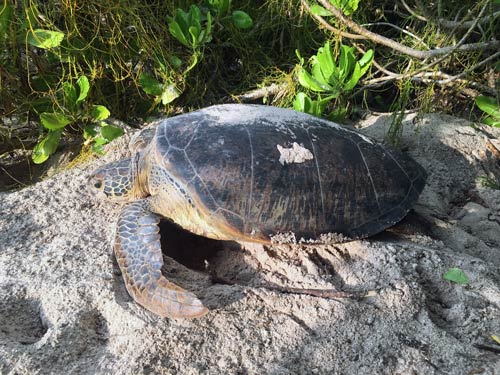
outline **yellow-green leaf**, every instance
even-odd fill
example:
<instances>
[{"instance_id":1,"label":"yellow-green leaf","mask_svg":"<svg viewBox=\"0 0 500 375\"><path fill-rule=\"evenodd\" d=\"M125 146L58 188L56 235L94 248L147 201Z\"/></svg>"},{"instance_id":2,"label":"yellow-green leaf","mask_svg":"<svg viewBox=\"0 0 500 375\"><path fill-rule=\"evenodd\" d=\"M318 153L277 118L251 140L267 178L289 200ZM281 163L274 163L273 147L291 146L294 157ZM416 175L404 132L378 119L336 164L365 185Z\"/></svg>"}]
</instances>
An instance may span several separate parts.
<instances>
[{"instance_id":1,"label":"yellow-green leaf","mask_svg":"<svg viewBox=\"0 0 500 375\"><path fill-rule=\"evenodd\" d=\"M52 48L59 46L64 38L65 34L61 32L57 31L48 30L40 29L34 29L36 30L29 31L27 36L27 40L29 44L39 48L47 49Z\"/></svg>"},{"instance_id":2,"label":"yellow-green leaf","mask_svg":"<svg viewBox=\"0 0 500 375\"><path fill-rule=\"evenodd\" d=\"M106 119L110 116L110 112L109 111L105 106L99 105L94 105L91 114L92 118L97 121L101 121Z\"/></svg>"},{"instance_id":3,"label":"yellow-green leaf","mask_svg":"<svg viewBox=\"0 0 500 375\"><path fill-rule=\"evenodd\" d=\"M56 131L52 131L48 133L46 137L45 137L34 147L32 155L32 159L35 164L40 164L46 161L50 155L55 152L60 141L62 130L58 130Z\"/></svg>"},{"instance_id":4,"label":"yellow-green leaf","mask_svg":"<svg viewBox=\"0 0 500 375\"><path fill-rule=\"evenodd\" d=\"M48 129L51 130L57 130L62 128L71 123L71 119L60 113L49 113L45 112L40 115L40 119L43 126Z\"/></svg>"}]
</instances>

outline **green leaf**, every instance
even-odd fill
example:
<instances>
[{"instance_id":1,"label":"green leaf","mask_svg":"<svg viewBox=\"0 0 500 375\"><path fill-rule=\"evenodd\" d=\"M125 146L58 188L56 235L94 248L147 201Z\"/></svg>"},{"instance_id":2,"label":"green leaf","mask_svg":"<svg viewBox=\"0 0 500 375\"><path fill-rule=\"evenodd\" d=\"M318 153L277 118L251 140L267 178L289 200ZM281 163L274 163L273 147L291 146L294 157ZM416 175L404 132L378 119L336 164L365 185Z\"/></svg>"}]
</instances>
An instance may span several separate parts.
<instances>
[{"instance_id":1,"label":"green leaf","mask_svg":"<svg viewBox=\"0 0 500 375\"><path fill-rule=\"evenodd\" d=\"M362 69L364 69L372 63L374 55L374 51L372 49L368 49L370 50L366 51L362 58L359 61L359 63Z\"/></svg>"},{"instance_id":2,"label":"green leaf","mask_svg":"<svg viewBox=\"0 0 500 375\"><path fill-rule=\"evenodd\" d=\"M361 70L360 66L358 62L356 62L354 66L354 70L349 80L345 83L344 88L343 86L344 91L349 91L353 89L356 85L361 77Z\"/></svg>"},{"instance_id":3,"label":"green leaf","mask_svg":"<svg viewBox=\"0 0 500 375\"><path fill-rule=\"evenodd\" d=\"M484 112L493 117L499 120L500 120L500 110L499 105L495 98L491 97L483 96L478 96L475 100L476 105Z\"/></svg>"},{"instance_id":4,"label":"green leaf","mask_svg":"<svg viewBox=\"0 0 500 375\"><path fill-rule=\"evenodd\" d=\"M457 268L450 268L443 274L443 279L449 281L462 285L466 285L470 282L467 276L461 269Z\"/></svg>"},{"instance_id":5,"label":"green leaf","mask_svg":"<svg viewBox=\"0 0 500 375\"><path fill-rule=\"evenodd\" d=\"M293 103L293 108L295 111L306 112L306 110L305 110L307 105L306 101L311 100L305 93L301 92L300 92L296 94L296 97Z\"/></svg>"},{"instance_id":6,"label":"green leaf","mask_svg":"<svg viewBox=\"0 0 500 375\"><path fill-rule=\"evenodd\" d=\"M253 21L251 17L245 12L240 10L233 11L232 18L233 23L237 28L242 29L248 29L252 27L253 25Z\"/></svg>"},{"instance_id":7,"label":"green leaf","mask_svg":"<svg viewBox=\"0 0 500 375\"><path fill-rule=\"evenodd\" d=\"M201 31L201 27L200 27L193 25L194 26L190 26L188 30L191 37L191 40L190 45L194 48L195 48L202 42L199 39Z\"/></svg>"},{"instance_id":8,"label":"green leaf","mask_svg":"<svg viewBox=\"0 0 500 375\"><path fill-rule=\"evenodd\" d=\"M357 10L358 6L360 0L330 0L330 3L340 10L342 10L343 13L348 16L352 14Z\"/></svg>"},{"instance_id":9,"label":"green leaf","mask_svg":"<svg viewBox=\"0 0 500 375\"><path fill-rule=\"evenodd\" d=\"M182 61L178 56L174 55L169 55L168 58L169 63L175 68L177 69L181 67L182 65Z\"/></svg>"},{"instance_id":10,"label":"green leaf","mask_svg":"<svg viewBox=\"0 0 500 375\"><path fill-rule=\"evenodd\" d=\"M123 129L114 126L108 125L101 127L101 136L109 142L123 135L124 133Z\"/></svg>"},{"instance_id":11,"label":"green leaf","mask_svg":"<svg viewBox=\"0 0 500 375\"><path fill-rule=\"evenodd\" d=\"M159 96L163 93L163 84L161 83L157 80L146 73L142 73L140 76L139 80L139 84L146 94L150 95Z\"/></svg>"},{"instance_id":12,"label":"green leaf","mask_svg":"<svg viewBox=\"0 0 500 375\"><path fill-rule=\"evenodd\" d=\"M305 69L301 68L297 74L299 82L302 86L308 89L313 91L320 92L330 91L331 87L324 84L322 84L312 77Z\"/></svg>"},{"instance_id":13,"label":"green leaf","mask_svg":"<svg viewBox=\"0 0 500 375\"><path fill-rule=\"evenodd\" d=\"M211 12L207 12L207 22L205 30L205 34L203 40L204 43L207 43L211 41L212 39L211 31L212 29L212 17L210 13Z\"/></svg>"},{"instance_id":14,"label":"green leaf","mask_svg":"<svg viewBox=\"0 0 500 375\"><path fill-rule=\"evenodd\" d=\"M310 7L311 11L311 13L315 15L324 17L327 16L332 16L333 14L328 10L321 6L317 4L315 4Z\"/></svg>"},{"instance_id":15,"label":"green leaf","mask_svg":"<svg viewBox=\"0 0 500 375\"><path fill-rule=\"evenodd\" d=\"M187 35L188 31L186 28L186 32L185 34L178 22L172 18L169 17L169 20L168 25L169 31L172 35L176 39L182 44L187 47L191 47L191 43L187 40Z\"/></svg>"},{"instance_id":16,"label":"green leaf","mask_svg":"<svg viewBox=\"0 0 500 375\"><path fill-rule=\"evenodd\" d=\"M92 146L92 151L96 153L101 155L104 154L103 148L102 146L110 142L106 139L102 137L98 137L94 140L94 144Z\"/></svg>"},{"instance_id":17,"label":"green leaf","mask_svg":"<svg viewBox=\"0 0 500 375\"><path fill-rule=\"evenodd\" d=\"M229 10L231 6L231 0L208 0L207 2L212 9L214 9L219 17L225 16Z\"/></svg>"},{"instance_id":18,"label":"green leaf","mask_svg":"<svg viewBox=\"0 0 500 375\"><path fill-rule=\"evenodd\" d=\"M32 155L32 159L35 164L40 164L46 161L50 155L55 152L60 141L62 130L58 130L54 131L51 131L34 147Z\"/></svg>"},{"instance_id":19,"label":"green leaf","mask_svg":"<svg viewBox=\"0 0 500 375\"><path fill-rule=\"evenodd\" d=\"M91 112L91 117L95 120L97 121L101 121L106 119L110 116L110 112L105 106L101 105L94 105Z\"/></svg>"},{"instance_id":20,"label":"green leaf","mask_svg":"<svg viewBox=\"0 0 500 375\"><path fill-rule=\"evenodd\" d=\"M333 56L331 50L329 41L323 47L319 48L317 54L313 60L313 64L319 64L319 69L316 74L312 73L315 79L320 80L319 74L325 83L332 83L330 79L335 70L337 70ZM335 75L338 76L338 73Z\"/></svg>"},{"instance_id":21,"label":"green leaf","mask_svg":"<svg viewBox=\"0 0 500 375\"><path fill-rule=\"evenodd\" d=\"M500 119L496 119L488 116L488 117L483 118L482 121L485 124L494 127L500 127Z\"/></svg>"},{"instance_id":22,"label":"green leaf","mask_svg":"<svg viewBox=\"0 0 500 375\"><path fill-rule=\"evenodd\" d=\"M62 87L64 94L64 102L66 107L71 110L74 110L75 104L76 106L77 94L76 89L71 82L64 82L62 86Z\"/></svg>"},{"instance_id":23,"label":"green leaf","mask_svg":"<svg viewBox=\"0 0 500 375\"><path fill-rule=\"evenodd\" d=\"M174 85L170 84L165 89L161 95L161 100L164 105L165 105L173 101L180 96L181 93Z\"/></svg>"},{"instance_id":24,"label":"green leaf","mask_svg":"<svg viewBox=\"0 0 500 375\"><path fill-rule=\"evenodd\" d=\"M353 47L349 47L345 45L341 45L341 50L339 64L339 78L341 82L345 81L355 67L355 60L354 49Z\"/></svg>"},{"instance_id":25,"label":"green leaf","mask_svg":"<svg viewBox=\"0 0 500 375\"><path fill-rule=\"evenodd\" d=\"M47 49L56 47L60 45L65 35L61 32L57 31L46 30L40 29L36 29L28 32L27 41L29 44L39 48Z\"/></svg>"},{"instance_id":26,"label":"green leaf","mask_svg":"<svg viewBox=\"0 0 500 375\"><path fill-rule=\"evenodd\" d=\"M90 85L87 77L86 76L82 76L77 80L77 84L79 88L79 94L76 100L76 104L83 102L86 98L88 94L90 87Z\"/></svg>"},{"instance_id":27,"label":"green leaf","mask_svg":"<svg viewBox=\"0 0 500 375\"><path fill-rule=\"evenodd\" d=\"M303 92L298 92L295 99L293 105L294 110L310 114L316 116L320 117L323 111L326 105L330 98L328 98L325 100L313 100Z\"/></svg>"},{"instance_id":28,"label":"green leaf","mask_svg":"<svg viewBox=\"0 0 500 375\"><path fill-rule=\"evenodd\" d=\"M95 128L95 125L87 125L89 126L85 126L84 129L83 136L86 141L90 140L96 136L97 136L97 132Z\"/></svg>"},{"instance_id":29,"label":"green leaf","mask_svg":"<svg viewBox=\"0 0 500 375\"><path fill-rule=\"evenodd\" d=\"M61 129L73 121L64 115L60 113L51 113L45 112L40 114L40 118L42 125L46 128L50 130L56 130Z\"/></svg>"}]
</instances>

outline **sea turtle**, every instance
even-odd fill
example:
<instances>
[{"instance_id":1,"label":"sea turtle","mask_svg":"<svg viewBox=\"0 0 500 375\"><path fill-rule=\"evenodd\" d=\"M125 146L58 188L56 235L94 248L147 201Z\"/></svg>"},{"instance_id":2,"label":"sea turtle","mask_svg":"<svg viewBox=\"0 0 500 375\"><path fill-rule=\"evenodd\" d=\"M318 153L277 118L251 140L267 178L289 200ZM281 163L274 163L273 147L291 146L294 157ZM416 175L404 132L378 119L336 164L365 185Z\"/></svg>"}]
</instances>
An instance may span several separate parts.
<instances>
[{"instance_id":1,"label":"sea turtle","mask_svg":"<svg viewBox=\"0 0 500 375\"><path fill-rule=\"evenodd\" d=\"M155 128L143 132L135 142L135 153L132 157L109 164L95 171L90 180L91 187L98 193L114 200L132 202L125 205L118 220L114 249L127 289L135 301L156 314L166 317L199 317L208 311L196 296L167 280L161 273L163 262L158 224L161 217L166 217L191 232L214 239L250 241L268 243L274 238L292 241L338 241L371 236L400 221L416 201L425 184L426 174L422 167L409 157L362 134L331 122L292 110L260 105L227 104L214 106L159 121Z\"/></svg>"}]
</instances>

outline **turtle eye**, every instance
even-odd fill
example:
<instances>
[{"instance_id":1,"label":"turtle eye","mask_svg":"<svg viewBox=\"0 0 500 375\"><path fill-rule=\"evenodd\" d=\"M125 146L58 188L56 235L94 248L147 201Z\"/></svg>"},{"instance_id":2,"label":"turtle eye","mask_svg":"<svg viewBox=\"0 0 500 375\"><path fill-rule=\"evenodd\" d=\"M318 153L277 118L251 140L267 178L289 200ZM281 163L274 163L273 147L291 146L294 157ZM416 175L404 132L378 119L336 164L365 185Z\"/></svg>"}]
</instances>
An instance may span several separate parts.
<instances>
[{"instance_id":1,"label":"turtle eye","mask_svg":"<svg viewBox=\"0 0 500 375\"><path fill-rule=\"evenodd\" d=\"M95 182L94 185L95 188L100 189L102 186L102 182L103 181L99 180Z\"/></svg>"}]
</instances>

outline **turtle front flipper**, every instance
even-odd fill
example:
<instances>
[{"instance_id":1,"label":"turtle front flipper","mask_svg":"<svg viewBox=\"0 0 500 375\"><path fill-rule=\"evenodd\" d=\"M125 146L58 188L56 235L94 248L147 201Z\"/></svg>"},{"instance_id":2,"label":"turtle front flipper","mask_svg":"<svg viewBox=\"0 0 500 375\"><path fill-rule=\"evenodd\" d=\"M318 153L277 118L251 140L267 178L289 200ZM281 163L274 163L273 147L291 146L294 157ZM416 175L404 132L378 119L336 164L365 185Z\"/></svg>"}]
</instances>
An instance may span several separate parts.
<instances>
[{"instance_id":1,"label":"turtle front flipper","mask_svg":"<svg viewBox=\"0 0 500 375\"><path fill-rule=\"evenodd\" d=\"M123 275L126 287L128 291L134 300L149 310L163 317L178 318L193 318L202 316L208 312L199 299L192 293L185 290L168 280L162 275L161 270L163 263L158 225L160 217L149 210L148 198L126 205L119 218L114 248L117 260Z\"/></svg>"}]
</instances>

